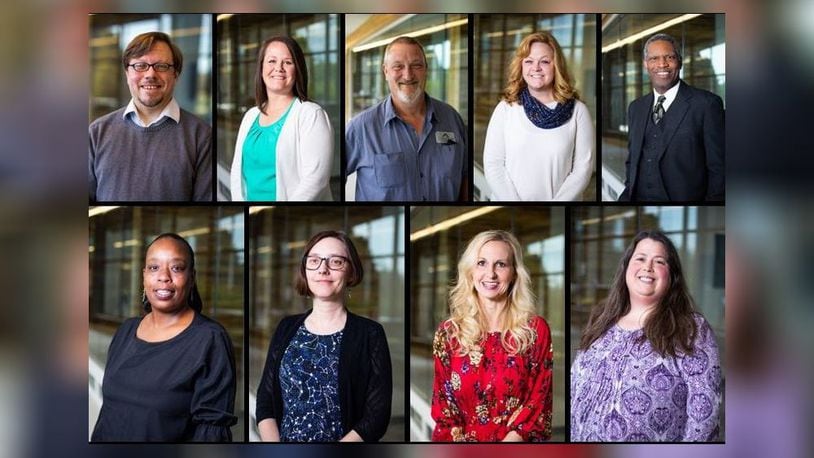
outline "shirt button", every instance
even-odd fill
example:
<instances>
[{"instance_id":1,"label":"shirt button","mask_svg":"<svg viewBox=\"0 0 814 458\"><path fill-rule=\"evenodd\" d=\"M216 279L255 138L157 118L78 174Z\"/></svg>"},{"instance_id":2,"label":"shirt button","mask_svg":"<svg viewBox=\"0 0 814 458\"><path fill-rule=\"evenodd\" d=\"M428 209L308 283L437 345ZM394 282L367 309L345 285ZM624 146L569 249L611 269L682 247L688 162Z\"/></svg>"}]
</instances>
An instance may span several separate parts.
<instances>
[{"instance_id":1,"label":"shirt button","mask_svg":"<svg viewBox=\"0 0 814 458\"><path fill-rule=\"evenodd\" d=\"M424 178L424 174L422 173L420 173L420 177L423 178Z\"/></svg>"}]
</instances>

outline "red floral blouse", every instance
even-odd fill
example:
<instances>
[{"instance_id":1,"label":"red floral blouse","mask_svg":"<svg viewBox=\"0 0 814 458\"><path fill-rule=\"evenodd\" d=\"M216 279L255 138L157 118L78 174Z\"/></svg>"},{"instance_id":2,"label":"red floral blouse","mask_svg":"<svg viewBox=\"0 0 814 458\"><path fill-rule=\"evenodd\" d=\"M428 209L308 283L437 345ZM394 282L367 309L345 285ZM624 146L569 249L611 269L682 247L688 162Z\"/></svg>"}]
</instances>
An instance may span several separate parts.
<instances>
[{"instance_id":1,"label":"red floral blouse","mask_svg":"<svg viewBox=\"0 0 814 458\"><path fill-rule=\"evenodd\" d=\"M536 333L534 343L525 353L512 356L502 346L499 332L490 333L481 345L481 351L462 356L457 354L448 334L449 322L442 323L435 335L433 344L434 366L434 380L432 404L432 416L436 423L432 436L432 441L499 442L513 429L526 441L538 441L549 440L551 433L553 353L549 327L542 317L536 316L529 323Z\"/></svg>"}]
</instances>

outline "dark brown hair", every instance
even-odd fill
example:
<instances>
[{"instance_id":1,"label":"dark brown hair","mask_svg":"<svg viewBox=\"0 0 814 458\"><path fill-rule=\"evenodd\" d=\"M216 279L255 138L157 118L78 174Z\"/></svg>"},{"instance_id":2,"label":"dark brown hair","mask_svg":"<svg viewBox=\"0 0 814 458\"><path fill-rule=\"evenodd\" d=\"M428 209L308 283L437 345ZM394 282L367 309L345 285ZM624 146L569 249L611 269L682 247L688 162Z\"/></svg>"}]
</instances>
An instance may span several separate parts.
<instances>
[{"instance_id":1,"label":"dark brown hair","mask_svg":"<svg viewBox=\"0 0 814 458\"><path fill-rule=\"evenodd\" d=\"M148 32L140 34L133 38L124 51L122 58L122 63L126 71L131 59L139 58L150 52L157 42L163 42L167 44L171 50L173 58L172 66L177 76L181 73L183 61L183 56L179 48L174 44L166 33L160 32Z\"/></svg>"},{"instance_id":2,"label":"dark brown hair","mask_svg":"<svg viewBox=\"0 0 814 458\"><path fill-rule=\"evenodd\" d=\"M151 246L157 241L164 238L169 238L180 243L186 250L188 254L192 276L193 284L188 301L188 306L198 313L201 313L203 305L202 300L197 287L197 283L195 279L195 263L194 252L190 244L182 237L175 233L163 233L154 238L147 246L145 250L145 257ZM142 298L142 304L145 312L151 312L151 305L147 299L145 293Z\"/></svg>"},{"instance_id":3,"label":"dark brown hair","mask_svg":"<svg viewBox=\"0 0 814 458\"><path fill-rule=\"evenodd\" d=\"M349 274L346 283L346 287L352 287L358 285L362 280L364 272L361 260L353 243L345 232L329 230L320 232L313 236L305 246L295 281L295 289L300 296L310 297L310 291L308 287L305 266L305 259L315 244L326 238L334 238L340 240L345 246L349 256Z\"/></svg>"},{"instance_id":4,"label":"dark brown hair","mask_svg":"<svg viewBox=\"0 0 814 458\"><path fill-rule=\"evenodd\" d=\"M697 327L694 318L694 303L688 291L677 251L671 240L660 231L641 231L634 238L626 250L616 270L607 299L599 304L592 310L588 323L581 338L580 349L586 349L630 310L630 297L626 282L626 271L638 243L646 238L661 243L667 252L667 260L670 282L664 297L654 310L648 316L644 324L644 332L640 343L647 339L654 349L662 355L676 356L679 351L688 354L692 353L692 344L696 337Z\"/></svg>"},{"instance_id":5,"label":"dark brown hair","mask_svg":"<svg viewBox=\"0 0 814 458\"><path fill-rule=\"evenodd\" d=\"M255 76L255 99L256 105L265 115L265 110L268 100L268 96L263 78L263 63L267 47L273 42L280 42L286 45L294 61L295 70L295 79L293 89L293 95L304 102L309 100L307 92L308 88L308 71L304 53L298 43L289 36L279 35L281 36L275 36L264 41L259 50L257 60L257 66Z\"/></svg>"}]
</instances>

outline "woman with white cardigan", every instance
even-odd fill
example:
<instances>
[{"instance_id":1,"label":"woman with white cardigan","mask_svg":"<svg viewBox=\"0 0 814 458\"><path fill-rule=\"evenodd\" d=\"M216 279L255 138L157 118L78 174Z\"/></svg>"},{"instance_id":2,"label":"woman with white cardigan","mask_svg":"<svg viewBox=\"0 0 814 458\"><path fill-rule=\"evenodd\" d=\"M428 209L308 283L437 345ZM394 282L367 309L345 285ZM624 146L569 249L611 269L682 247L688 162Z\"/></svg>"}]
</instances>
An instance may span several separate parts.
<instances>
[{"instance_id":1,"label":"woman with white cardigan","mask_svg":"<svg viewBox=\"0 0 814 458\"><path fill-rule=\"evenodd\" d=\"M307 100L308 75L304 54L298 43L288 36L276 36L265 41L260 48L255 79L256 105L246 112L239 128L231 171L231 193L233 201L301 201L332 200L329 183L333 158L333 135L328 115L319 105Z\"/></svg>"},{"instance_id":2,"label":"woman with white cardigan","mask_svg":"<svg viewBox=\"0 0 814 458\"><path fill-rule=\"evenodd\" d=\"M494 201L579 201L590 180L593 170L594 130L589 112L585 104L579 100L566 66L561 49L555 38L549 32L538 32L528 36L521 42L510 65L509 79L503 98L494 110L488 126L484 148L484 166L486 179Z\"/></svg>"}]
</instances>

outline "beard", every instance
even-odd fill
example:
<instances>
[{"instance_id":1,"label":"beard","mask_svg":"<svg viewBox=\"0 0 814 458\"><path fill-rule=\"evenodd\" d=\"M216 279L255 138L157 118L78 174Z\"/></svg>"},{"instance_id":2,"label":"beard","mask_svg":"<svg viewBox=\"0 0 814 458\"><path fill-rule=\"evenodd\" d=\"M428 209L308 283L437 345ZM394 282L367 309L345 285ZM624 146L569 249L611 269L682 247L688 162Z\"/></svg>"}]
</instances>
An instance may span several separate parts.
<instances>
[{"instance_id":1,"label":"beard","mask_svg":"<svg viewBox=\"0 0 814 458\"><path fill-rule=\"evenodd\" d=\"M396 94L395 94L400 101L405 104L411 106L415 105L423 97L424 93L423 87L419 83L415 84L415 89L411 92L405 91L400 87L402 86L399 82Z\"/></svg>"}]
</instances>

